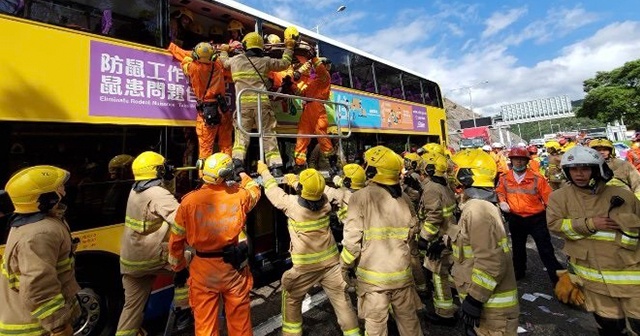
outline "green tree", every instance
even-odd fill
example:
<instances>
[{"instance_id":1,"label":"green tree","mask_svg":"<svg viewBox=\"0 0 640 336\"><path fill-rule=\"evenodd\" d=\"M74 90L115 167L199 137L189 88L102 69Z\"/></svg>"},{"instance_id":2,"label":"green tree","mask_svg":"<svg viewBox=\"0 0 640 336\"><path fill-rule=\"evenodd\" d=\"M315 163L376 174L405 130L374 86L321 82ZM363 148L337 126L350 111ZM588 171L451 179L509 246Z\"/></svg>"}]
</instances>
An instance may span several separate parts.
<instances>
[{"instance_id":1,"label":"green tree","mask_svg":"<svg viewBox=\"0 0 640 336\"><path fill-rule=\"evenodd\" d=\"M584 81L583 88L587 94L581 107L577 109L576 115L580 117L586 117L598 120L605 123L624 118L625 123L631 128L640 129L640 59L625 63L622 67L606 72L597 72L595 77Z\"/></svg>"},{"instance_id":2,"label":"green tree","mask_svg":"<svg viewBox=\"0 0 640 336\"><path fill-rule=\"evenodd\" d=\"M582 117L582 118L571 117L567 118L554 119L537 122L531 122L520 124L520 131L524 140L529 141L536 138L542 138L543 134L548 134L561 132L578 131L584 129L607 126L605 123L600 121ZM511 131L517 134L519 133L518 126L513 124L511 127Z\"/></svg>"}]
</instances>

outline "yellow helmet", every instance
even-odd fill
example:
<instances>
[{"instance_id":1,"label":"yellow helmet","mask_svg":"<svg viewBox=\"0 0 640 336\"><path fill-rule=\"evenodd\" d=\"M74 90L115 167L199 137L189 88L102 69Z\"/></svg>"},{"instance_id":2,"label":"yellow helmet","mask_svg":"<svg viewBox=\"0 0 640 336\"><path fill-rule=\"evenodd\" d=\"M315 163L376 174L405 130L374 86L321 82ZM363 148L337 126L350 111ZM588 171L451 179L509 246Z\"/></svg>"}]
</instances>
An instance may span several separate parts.
<instances>
[{"instance_id":1,"label":"yellow helmet","mask_svg":"<svg viewBox=\"0 0 640 336\"><path fill-rule=\"evenodd\" d=\"M249 32L251 33L246 34L242 40L243 46L245 50L254 49L258 49L263 50L264 48L264 44L263 40L258 33L254 32Z\"/></svg>"},{"instance_id":2,"label":"yellow helmet","mask_svg":"<svg viewBox=\"0 0 640 336\"><path fill-rule=\"evenodd\" d=\"M118 170L121 170L131 165L134 159L131 155L125 154L115 155L109 162L108 165L108 170L110 174L114 174L118 173Z\"/></svg>"},{"instance_id":3,"label":"yellow helmet","mask_svg":"<svg viewBox=\"0 0 640 336\"><path fill-rule=\"evenodd\" d=\"M414 170L418 168L422 161L422 158L416 153L406 153L404 156L404 165L405 169L410 170Z\"/></svg>"},{"instance_id":4,"label":"yellow helmet","mask_svg":"<svg viewBox=\"0 0 640 336\"><path fill-rule=\"evenodd\" d=\"M555 140L550 140L552 141L547 141L545 144L545 148L547 148L547 150L552 149L552 151L560 151L561 147L560 143L559 142Z\"/></svg>"},{"instance_id":5,"label":"yellow helmet","mask_svg":"<svg viewBox=\"0 0 640 336\"><path fill-rule=\"evenodd\" d=\"M192 52L192 59L205 63L209 62L214 61L217 55L213 47L210 43L206 42L199 42L194 48Z\"/></svg>"},{"instance_id":6,"label":"yellow helmet","mask_svg":"<svg viewBox=\"0 0 640 336\"><path fill-rule=\"evenodd\" d=\"M382 146L376 146L366 151L364 156L367 166L365 172L368 178L377 183L385 185L394 185L399 184L400 174L404 165L403 159L389 148Z\"/></svg>"},{"instance_id":7,"label":"yellow helmet","mask_svg":"<svg viewBox=\"0 0 640 336\"><path fill-rule=\"evenodd\" d=\"M446 157L437 153L430 152L425 154L422 158L423 160L422 169L427 175L432 176L445 177L448 167L448 162Z\"/></svg>"},{"instance_id":8,"label":"yellow helmet","mask_svg":"<svg viewBox=\"0 0 640 336\"><path fill-rule=\"evenodd\" d=\"M302 171L299 176L299 180L300 196L304 199L312 201L317 201L321 199L324 193L325 184L325 180L323 176L315 169L310 168Z\"/></svg>"},{"instance_id":9,"label":"yellow helmet","mask_svg":"<svg viewBox=\"0 0 640 336\"><path fill-rule=\"evenodd\" d=\"M244 27L242 23L236 20L231 20L228 25L228 29L226 30L230 31L239 30L242 34L242 32L244 29Z\"/></svg>"},{"instance_id":10,"label":"yellow helmet","mask_svg":"<svg viewBox=\"0 0 640 336\"><path fill-rule=\"evenodd\" d=\"M280 37L278 35L274 34L270 34L266 36L266 41L270 44L278 44L282 42Z\"/></svg>"},{"instance_id":11,"label":"yellow helmet","mask_svg":"<svg viewBox=\"0 0 640 336\"><path fill-rule=\"evenodd\" d=\"M15 208L15 213L24 214L46 211L59 202L62 196L58 191L70 177L70 173L63 169L57 167L45 165L40 165L27 168L21 170L12 176L5 186L6 193L8 193ZM42 197L46 194L56 197Z\"/></svg>"},{"instance_id":12,"label":"yellow helmet","mask_svg":"<svg viewBox=\"0 0 640 336\"><path fill-rule=\"evenodd\" d=\"M419 149L419 153L420 155L424 155L424 153L434 152L439 154L441 155L445 155L444 147L441 144L437 143L427 143Z\"/></svg>"},{"instance_id":13,"label":"yellow helmet","mask_svg":"<svg viewBox=\"0 0 640 336\"><path fill-rule=\"evenodd\" d=\"M465 187L486 187L493 188L497 171L497 164L490 154L480 149L466 149L455 154L452 159L456 166L455 177L458 182Z\"/></svg>"},{"instance_id":14,"label":"yellow helmet","mask_svg":"<svg viewBox=\"0 0 640 336\"><path fill-rule=\"evenodd\" d=\"M224 181L228 179L232 176L234 167L232 159L228 154L222 153L215 153L207 158L204 163L203 170L203 174L202 178L205 183L214 184L219 184Z\"/></svg>"},{"instance_id":15,"label":"yellow helmet","mask_svg":"<svg viewBox=\"0 0 640 336\"><path fill-rule=\"evenodd\" d=\"M597 150L596 147L601 147L606 148L610 150L610 155L611 157L615 157L615 148L612 142L608 139L594 139L589 142L589 147ZM572 142L568 142L563 148L565 152L569 150L571 148L575 146L576 145ZM574 144L571 147L570 144Z\"/></svg>"},{"instance_id":16,"label":"yellow helmet","mask_svg":"<svg viewBox=\"0 0 640 336\"><path fill-rule=\"evenodd\" d=\"M137 156L134 160L132 164L132 170L134 175L134 179L137 181L159 178L161 175L158 168L163 166L165 162L165 158L161 155L155 152L151 151L146 151Z\"/></svg>"},{"instance_id":17,"label":"yellow helmet","mask_svg":"<svg viewBox=\"0 0 640 336\"><path fill-rule=\"evenodd\" d=\"M290 39L298 40L300 36L300 34L298 30L295 26L290 26L286 28L284 32L284 38L285 40Z\"/></svg>"},{"instance_id":18,"label":"yellow helmet","mask_svg":"<svg viewBox=\"0 0 640 336\"><path fill-rule=\"evenodd\" d=\"M188 9L186 8L180 8L177 12L179 13L173 12L173 14L177 19L181 19L184 16L188 17L193 23L194 20L195 22L193 13Z\"/></svg>"},{"instance_id":19,"label":"yellow helmet","mask_svg":"<svg viewBox=\"0 0 640 336\"><path fill-rule=\"evenodd\" d=\"M345 187L356 190L360 189L364 187L366 178L364 168L357 164L348 164L343 167L344 177L342 183Z\"/></svg>"},{"instance_id":20,"label":"yellow helmet","mask_svg":"<svg viewBox=\"0 0 640 336\"><path fill-rule=\"evenodd\" d=\"M223 35L224 33L222 28L214 25L215 26L211 26L209 30L209 34L210 36L215 35Z\"/></svg>"}]
</instances>

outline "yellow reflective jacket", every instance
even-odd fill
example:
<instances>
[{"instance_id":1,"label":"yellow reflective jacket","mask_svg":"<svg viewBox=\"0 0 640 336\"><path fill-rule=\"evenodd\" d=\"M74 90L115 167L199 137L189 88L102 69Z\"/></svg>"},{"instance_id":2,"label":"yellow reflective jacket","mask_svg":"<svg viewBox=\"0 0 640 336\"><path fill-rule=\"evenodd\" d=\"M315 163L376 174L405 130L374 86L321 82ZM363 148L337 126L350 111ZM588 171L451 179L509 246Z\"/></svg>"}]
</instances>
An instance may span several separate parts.
<instances>
[{"instance_id":1,"label":"yellow reflective jacket","mask_svg":"<svg viewBox=\"0 0 640 336\"><path fill-rule=\"evenodd\" d=\"M314 211L300 205L300 196L287 194L283 189L279 187L275 179L269 172L265 171L261 174L264 181L265 194L271 203L277 208L283 211L288 218L288 229L291 240L290 252L294 267L310 271L322 269L339 263L339 254L336 242L330 229L330 219L329 215L332 209L330 203L334 199L328 198L320 210Z\"/></svg>"},{"instance_id":2,"label":"yellow reflective jacket","mask_svg":"<svg viewBox=\"0 0 640 336\"><path fill-rule=\"evenodd\" d=\"M389 192L375 183L370 183L365 187L355 192L351 195L343 232L343 249L341 253L341 257L343 264L351 267L357 266L356 273L359 291L366 291L386 290L403 288L414 284L411 267L411 251L410 244L414 242L419 229L416 214L409 196L403 193L399 198L393 198Z\"/></svg>"},{"instance_id":3,"label":"yellow reflective jacket","mask_svg":"<svg viewBox=\"0 0 640 336\"><path fill-rule=\"evenodd\" d=\"M569 256L571 265L575 273L582 278L587 289L607 296L627 298L640 296L640 251L638 239L630 238L617 231L598 231L591 233L586 224L595 217L606 217L612 196L618 196L624 199L624 204L610 211L610 217L623 227L623 231L632 236L637 236L640 229L640 203L632 193L622 188L610 186L598 183L595 190L579 188L573 185L556 190L551 194L547 210L547 218L549 230L565 239L564 252Z\"/></svg>"},{"instance_id":4,"label":"yellow reflective jacket","mask_svg":"<svg viewBox=\"0 0 640 336\"><path fill-rule=\"evenodd\" d=\"M503 222L498 208L488 201L476 199L469 199L460 204L462 213L458 224L459 228L458 235L453 239L452 246L454 263L452 274L459 292L462 296L470 295L484 304L483 314L490 314L500 315L517 313L519 311L517 289L511 253Z\"/></svg>"},{"instance_id":5,"label":"yellow reflective jacket","mask_svg":"<svg viewBox=\"0 0 640 336\"><path fill-rule=\"evenodd\" d=\"M152 273L167 266L169 229L174 223L175 217L179 204L173 195L166 189L160 186L153 186L143 191L139 192L132 189L128 200L125 221L125 226L121 242L120 266L122 274L142 275Z\"/></svg>"},{"instance_id":6,"label":"yellow reflective jacket","mask_svg":"<svg viewBox=\"0 0 640 336\"><path fill-rule=\"evenodd\" d=\"M16 335L31 336L48 335L50 331L68 323L72 324L79 315L79 308L76 295L80 288L76 281L75 276L73 252L75 248L72 243L69 228L62 219L47 216L40 220L20 227L11 227L2 264L2 275L0 279L0 335Z\"/></svg>"}]
</instances>

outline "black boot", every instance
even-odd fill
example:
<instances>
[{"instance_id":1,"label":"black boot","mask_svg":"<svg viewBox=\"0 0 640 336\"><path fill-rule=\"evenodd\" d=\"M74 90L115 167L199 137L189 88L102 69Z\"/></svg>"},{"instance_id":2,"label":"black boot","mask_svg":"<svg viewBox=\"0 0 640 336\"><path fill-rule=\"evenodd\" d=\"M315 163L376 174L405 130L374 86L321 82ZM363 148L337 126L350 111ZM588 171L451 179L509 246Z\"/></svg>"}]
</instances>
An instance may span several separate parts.
<instances>
[{"instance_id":1,"label":"black boot","mask_svg":"<svg viewBox=\"0 0 640 336\"><path fill-rule=\"evenodd\" d=\"M599 335L604 336L622 336L626 335L625 329L626 329L625 319L619 319L605 318L598 315L594 313L594 317L596 321L599 326L598 331Z\"/></svg>"},{"instance_id":2,"label":"black boot","mask_svg":"<svg viewBox=\"0 0 640 336\"><path fill-rule=\"evenodd\" d=\"M281 165L274 165L269 168L272 176L277 178L283 176L283 166Z\"/></svg>"}]
</instances>

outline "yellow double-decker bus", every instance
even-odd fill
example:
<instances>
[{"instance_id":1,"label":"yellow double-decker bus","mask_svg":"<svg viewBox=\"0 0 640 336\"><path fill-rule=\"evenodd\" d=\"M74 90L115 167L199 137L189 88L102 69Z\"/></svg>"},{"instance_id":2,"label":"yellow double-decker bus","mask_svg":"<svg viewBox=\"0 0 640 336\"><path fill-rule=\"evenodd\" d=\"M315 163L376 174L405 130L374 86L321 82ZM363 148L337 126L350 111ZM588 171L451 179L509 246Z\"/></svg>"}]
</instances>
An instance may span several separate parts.
<instances>
[{"instance_id":1,"label":"yellow double-decker bus","mask_svg":"<svg viewBox=\"0 0 640 336\"><path fill-rule=\"evenodd\" d=\"M0 1L0 40L4 44L0 56L0 185L4 185L12 174L23 167L39 164L56 165L71 172L65 202L68 206L67 219L80 243L76 256L77 275L86 300L95 303L83 335L113 335L123 301L118 256L126 202L132 182L118 167L109 167L110 160L121 153L135 156L146 150L158 151L177 166L191 166L197 158L197 142L194 129L195 99L177 61L165 49L172 40L188 50L200 41L227 43L231 37L227 28L232 19L241 22L245 31L281 35L289 23L233 1L175 0L39 0L17 1ZM437 84L414 72L308 30L300 29L303 40L333 61L331 100L347 104L348 108L329 109L330 119L343 126L351 125L353 135L341 143L348 161L357 161L368 146L385 144L399 151L428 142L446 143L446 118L440 90ZM250 217L247 227L251 244L253 269L257 272L286 268L289 243L284 217L263 199ZM171 278L160 278L154 286L144 317L150 321L167 315L172 293ZM278 132L293 133L301 111L294 116L287 111L277 111ZM177 177L177 198L197 186L197 175L192 172ZM283 158L292 166L294 139L280 139ZM1 222L0 255L4 252L7 224ZM256 157L257 151L254 144L248 155ZM230 86L229 103L235 102Z\"/></svg>"}]
</instances>

